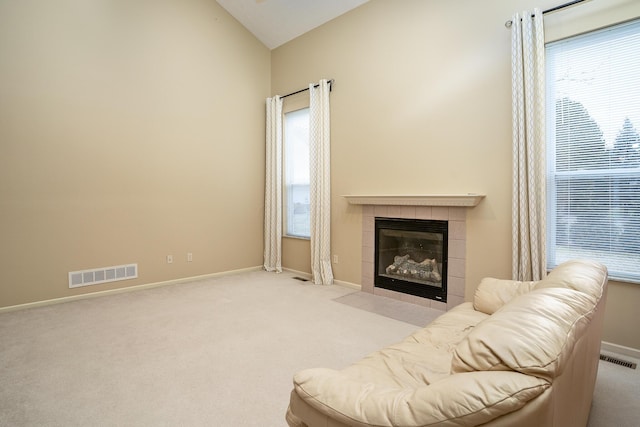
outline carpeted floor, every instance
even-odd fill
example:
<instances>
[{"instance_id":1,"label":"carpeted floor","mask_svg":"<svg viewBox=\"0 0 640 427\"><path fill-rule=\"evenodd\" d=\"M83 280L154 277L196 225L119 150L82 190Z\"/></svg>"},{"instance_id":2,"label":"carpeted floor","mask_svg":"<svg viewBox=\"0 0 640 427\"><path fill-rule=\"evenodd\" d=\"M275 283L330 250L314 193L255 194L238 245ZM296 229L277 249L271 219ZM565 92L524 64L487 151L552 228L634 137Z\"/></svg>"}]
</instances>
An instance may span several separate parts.
<instances>
[{"instance_id":1,"label":"carpeted floor","mask_svg":"<svg viewBox=\"0 0 640 427\"><path fill-rule=\"evenodd\" d=\"M588 427L640 427L640 368L633 369L604 361L600 361L595 391L589 420ZM624 355L607 352L602 353L612 356L640 365L640 360Z\"/></svg>"},{"instance_id":2,"label":"carpeted floor","mask_svg":"<svg viewBox=\"0 0 640 427\"><path fill-rule=\"evenodd\" d=\"M309 367L341 368L373 351L402 339L437 315L433 310L357 292L337 286L316 286L296 280L288 273L276 274L257 271L249 273L0 314L0 426L283 426L293 372ZM639 382L636 371L602 361L590 427L630 426L640 418L636 403Z\"/></svg>"}]
</instances>

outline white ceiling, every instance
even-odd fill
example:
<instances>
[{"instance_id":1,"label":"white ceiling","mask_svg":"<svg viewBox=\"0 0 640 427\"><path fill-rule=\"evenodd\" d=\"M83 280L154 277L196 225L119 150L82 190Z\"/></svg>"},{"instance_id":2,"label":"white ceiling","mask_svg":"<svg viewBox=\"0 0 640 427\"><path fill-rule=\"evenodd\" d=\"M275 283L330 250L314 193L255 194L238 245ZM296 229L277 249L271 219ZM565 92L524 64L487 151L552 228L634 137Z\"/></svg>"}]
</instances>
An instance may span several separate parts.
<instances>
[{"instance_id":1,"label":"white ceiling","mask_svg":"<svg viewBox=\"0 0 640 427\"><path fill-rule=\"evenodd\" d=\"M228 12L270 49L275 48L365 3L370 0L215 0Z\"/></svg>"}]
</instances>

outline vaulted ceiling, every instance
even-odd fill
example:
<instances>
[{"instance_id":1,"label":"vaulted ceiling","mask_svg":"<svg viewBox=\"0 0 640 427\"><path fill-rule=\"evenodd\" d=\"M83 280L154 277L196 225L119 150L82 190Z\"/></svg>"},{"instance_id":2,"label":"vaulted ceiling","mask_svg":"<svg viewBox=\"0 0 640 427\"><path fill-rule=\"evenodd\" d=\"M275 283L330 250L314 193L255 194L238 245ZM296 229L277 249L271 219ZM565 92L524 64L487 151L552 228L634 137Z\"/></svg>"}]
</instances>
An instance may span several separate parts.
<instances>
[{"instance_id":1,"label":"vaulted ceiling","mask_svg":"<svg viewBox=\"0 0 640 427\"><path fill-rule=\"evenodd\" d=\"M273 49L369 1L370 0L216 0L220 5L269 48Z\"/></svg>"}]
</instances>

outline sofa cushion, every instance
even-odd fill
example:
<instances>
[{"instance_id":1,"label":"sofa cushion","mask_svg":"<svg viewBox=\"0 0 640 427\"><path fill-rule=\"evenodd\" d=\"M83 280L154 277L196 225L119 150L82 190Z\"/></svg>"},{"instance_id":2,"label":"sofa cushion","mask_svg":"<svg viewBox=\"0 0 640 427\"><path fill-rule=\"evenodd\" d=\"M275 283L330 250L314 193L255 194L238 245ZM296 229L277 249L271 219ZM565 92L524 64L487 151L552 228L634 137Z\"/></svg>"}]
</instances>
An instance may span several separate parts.
<instances>
[{"instance_id":1,"label":"sofa cushion","mask_svg":"<svg viewBox=\"0 0 640 427\"><path fill-rule=\"evenodd\" d=\"M425 327L420 329L400 342L386 347L367 356L343 370L346 375L353 379L365 381L374 381L379 384L391 387L417 387L429 384L450 375L451 360L453 352L460 341L464 339L473 327L489 316L475 311L470 303L463 303L440 316Z\"/></svg>"},{"instance_id":2,"label":"sofa cushion","mask_svg":"<svg viewBox=\"0 0 640 427\"><path fill-rule=\"evenodd\" d=\"M529 292L533 289L536 283L531 281L525 282L510 280L505 280L493 278L484 278L478 286L474 295L474 308L479 311L491 315L496 311L516 297Z\"/></svg>"},{"instance_id":3,"label":"sofa cushion","mask_svg":"<svg viewBox=\"0 0 640 427\"><path fill-rule=\"evenodd\" d=\"M551 380L562 373L565 360L570 357L576 340L582 333L594 311L598 299L579 291L565 288L547 288L535 290L514 299L478 325L457 345L452 358L452 372L513 370Z\"/></svg>"},{"instance_id":4,"label":"sofa cushion","mask_svg":"<svg viewBox=\"0 0 640 427\"><path fill-rule=\"evenodd\" d=\"M543 279L539 281L520 281L491 278L484 278L480 283L474 295L474 309L490 315L516 297L535 289L556 288L567 288L577 290L598 298L602 297L603 288L600 284L607 279L607 270L605 266L597 262L588 260L572 260L560 264Z\"/></svg>"},{"instance_id":5,"label":"sofa cushion","mask_svg":"<svg viewBox=\"0 0 640 427\"><path fill-rule=\"evenodd\" d=\"M572 260L561 264L552 271L542 280L536 283L534 289L559 288L564 288L573 289L587 294L597 299L601 298L604 288L603 284L607 279L607 270L605 266L597 262L588 260Z\"/></svg>"},{"instance_id":6,"label":"sofa cushion","mask_svg":"<svg viewBox=\"0 0 640 427\"><path fill-rule=\"evenodd\" d=\"M368 380L354 379L345 373L328 369L310 369L301 371L294 376L295 391L306 403L327 416L349 426L399 426L412 427L438 425L480 425L507 413L520 409L527 403L544 392L550 386L545 380L511 371L503 372L474 372L452 375L432 384L419 387L396 387L380 385L375 379Z\"/></svg>"}]
</instances>

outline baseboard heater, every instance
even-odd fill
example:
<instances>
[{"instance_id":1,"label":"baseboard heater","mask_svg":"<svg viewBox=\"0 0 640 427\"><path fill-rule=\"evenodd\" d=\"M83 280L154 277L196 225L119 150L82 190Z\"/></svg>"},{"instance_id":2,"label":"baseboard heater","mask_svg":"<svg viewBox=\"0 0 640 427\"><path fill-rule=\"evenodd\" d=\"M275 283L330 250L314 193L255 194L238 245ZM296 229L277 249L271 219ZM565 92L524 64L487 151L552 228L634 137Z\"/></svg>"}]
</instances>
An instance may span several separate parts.
<instances>
[{"instance_id":1,"label":"baseboard heater","mask_svg":"<svg viewBox=\"0 0 640 427\"><path fill-rule=\"evenodd\" d=\"M600 360L606 361L612 363L622 366L627 367L632 369L636 369L637 365L636 363L629 361L624 360L611 356L600 354Z\"/></svg>"},{"instance_id":2,"label":"baseboard heater","mask_svg":"<svg viewBox=\"0 0 640 427\"><path fill-rule=\"evenodd\" d=\"M100 268L70 272L68 273L69 283L69 288L73 288L125 280L134 279L138 277L138 268L137 264L126 264L128 265L123 265Z\"/></svg>"}]
</instances>

